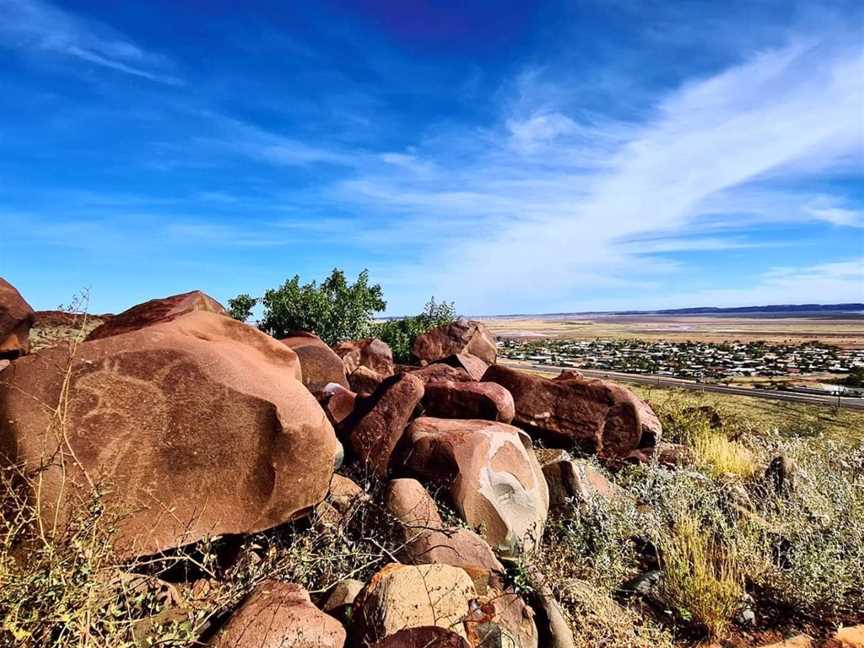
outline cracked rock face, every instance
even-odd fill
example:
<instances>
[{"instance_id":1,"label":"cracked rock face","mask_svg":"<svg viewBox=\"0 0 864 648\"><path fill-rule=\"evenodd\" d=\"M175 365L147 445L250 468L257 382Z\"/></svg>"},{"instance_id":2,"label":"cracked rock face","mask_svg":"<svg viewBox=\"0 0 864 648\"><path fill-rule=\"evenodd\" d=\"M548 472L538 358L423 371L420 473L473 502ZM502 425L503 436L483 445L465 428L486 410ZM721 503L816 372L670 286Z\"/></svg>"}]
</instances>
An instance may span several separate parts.
<instances>
[{"instance_id":1,"label":"cracked rock face","mask_svg":"<svg viewBox=\"0 0 864 648\"><path fill-rule=\"evenodd\" d=\"M104 503L109 511L121 515L114 545L123 557L149 554L214 535L257 532L303 515L326 496L335 465L341 462L342 449L322 408L297 378L299 365L295 352L256 329L214 313L196 312L127 333L82 343L73 358L63 346L21 358L0 374L0 455L31 469L47 461L42 481L43 517L51 522L57 501L61 520L77 498L88 496L91 482L106 489ZM58 420L51 411L60 401L69 371L64 421ZM34 398L50 407L33 407Z\"/></svg>"},{"instance_id":2,"label":"cracked rock face","mask_svg":"<svg viewBox=\"0 0 864 648\"><path fill-rule=\"evenodd\" d=\"M531 451L531 440L519 429L503 423L478 420L454 420L422 417L415 420L407 431L406 467L422 478L447 483L452 501L465 521L479 532L500 555L511 556L532 549L542 534L549 508L549 496L546 482L539 464Z\"/></svg>"}]
</instances>

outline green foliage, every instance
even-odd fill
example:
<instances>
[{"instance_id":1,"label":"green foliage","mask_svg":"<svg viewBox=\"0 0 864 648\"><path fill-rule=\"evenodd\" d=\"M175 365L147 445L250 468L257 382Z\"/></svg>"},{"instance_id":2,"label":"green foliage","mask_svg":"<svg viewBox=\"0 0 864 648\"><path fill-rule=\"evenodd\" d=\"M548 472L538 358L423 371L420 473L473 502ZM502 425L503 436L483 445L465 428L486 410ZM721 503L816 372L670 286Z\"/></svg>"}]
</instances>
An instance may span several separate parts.
<instances>
[{"instance_id":1,"label":"green foliage","mask_svg":"<svg viewBox=\"0 0 864 648\"><path fill-rule=\"evenodd\" d=\"M408 362L411 358L411 347L416 337L436 327L453 322L457 318L454 303L443 301L438 303L433 296L419 315L383 322L377 325L375 335L389 345L397 362Z\"/></svg>"},{"instance_id":2,"label":"green foliage","mask_svg":"<svg viewBox=\"0 0 864 648\"><path fill-rule=\"evenodd\" d=\"M369 285L368 270L363 270L353 284L349 284L343 271L336 269L319 286L315 281L301 285L299 276L295 276L278 288L267 290L262 300L264 312L261 328L276 338L284 337L292 330L304 330L314 332L328 344L332 345L344 340L368 337L372 329L372 317L376 313L384 310L386 306L380 285Z\"/></svg>"},{"instance_id":3,"label":"green foliage","mask_svg":"<svg viewBox=\"0 0 864 648\"><path fill-rule=\"evenodd\" d=\"M228 300L228 308L230 316L234 319L243 322L247 321L251 315L252 310L259 300L245 293L242 293Z\"/></svg>"},{"instance_id":4,"label":"green foliage","mask_svg":"<svg viewBox=\"0 0 864 648\"><path fill-rule=\"evenodd\" d=\"M856 367L851 370L849 375L844 379L843 384L849 387L855 387L857 388L864 387L864 367Z\"/></svg>"}]
</instances>

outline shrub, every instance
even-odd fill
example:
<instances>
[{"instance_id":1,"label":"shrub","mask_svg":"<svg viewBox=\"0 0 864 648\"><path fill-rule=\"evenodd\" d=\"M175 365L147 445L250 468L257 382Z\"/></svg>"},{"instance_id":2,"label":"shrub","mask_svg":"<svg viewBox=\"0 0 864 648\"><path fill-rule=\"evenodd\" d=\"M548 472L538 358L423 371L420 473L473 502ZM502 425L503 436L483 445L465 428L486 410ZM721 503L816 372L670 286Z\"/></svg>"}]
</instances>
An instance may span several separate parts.
<instances>
[{"instance_id":1,"label":"shrub","mask_svg":"<svg viewBox=\"0 0 864 648\"><path fill-rule=\"evenodd\" d=\"M411 358L411 348L416 337L438 326L449 324L457 318L453 302L436 302L433 296L419 315L379 323L375 329L375 335L388 344L392 350L395 360L402 363L409 362Z\"/></svg>"},{"instance_id":2,"label":"shrub","mask_svg":"<svg viewBox=\"0 0 864 648\"><path fill-rule=\"evenodd\" d=\"M744 599L744 579L733 547L723 545L715 539L710 530L705 529L691 516L681 516L670 531L660 536L661 566L663 573L660 589L661 598L683 619L704 626L712 637L722 636Z\"/></svg>"},{"instance_id":3,"label":"shrub","mask_svg":"<svg viewBox=\"0 0 864 648\"><path fill-rule=\"evenodd\" d=\"M727 439L723 434L714 432L702 432L694 436L692 445L696 455L696 460L705 471L714 476L718 477L725 474L732 474L746 479L752 476L756 471L757 465L752 452L741 443Z\"/></svg>"},{"instance_id":4,"label":"shrub","mask_svg":"<svg viewBox=\"0 0 864 648\"><path fill-rule=\"evenodd\" d=\"M247 321L252 314L252 310L259 300L245 293L242 293L233 298L229 299L228 304L228 310L231 317L236 320L243 322Z\"/></svg>"},{"instance_id":5,"label":"shrub","mask_svg":"<svg viewBox=\"0 0 864 648\"><path fill-rule=\"evenodd\" d=\"M313 331L328 344L332 345L344 340L368 337L371 332L373 315L385 309L387 304L383 299L380 284L369 285L368 271L363 270L353 284L349 284L343 271L335 269L319 286L315 281L301 285L299 276L295 276L278 288L267 290L262 300L264 311L261 328L276 338L285 337L290 331L297 330Z\"/></svg>"}]
</instances>

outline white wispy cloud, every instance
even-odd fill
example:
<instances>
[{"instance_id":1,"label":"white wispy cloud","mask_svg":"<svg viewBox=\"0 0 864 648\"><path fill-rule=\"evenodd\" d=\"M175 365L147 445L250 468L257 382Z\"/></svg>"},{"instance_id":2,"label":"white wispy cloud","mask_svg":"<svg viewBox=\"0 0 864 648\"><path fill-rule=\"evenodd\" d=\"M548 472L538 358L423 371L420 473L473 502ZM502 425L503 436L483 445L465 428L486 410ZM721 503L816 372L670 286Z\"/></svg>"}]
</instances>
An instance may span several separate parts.
<instances>
[{"instance_id":1,"label":"white wispy cloud","mask_svg":"<svg viewBox=\"0 0 864 648\"><path fill-rule=\"evenodd\" d=\"M122 34L108 26L96 21L86 19L39 0L0 0L0 45L31 55L44 55L65 57L103 67L156 82L172 85L181 85L182 81L171 73L172 63L165 57L146 51Z\"/></svg>"},{"instance_id":2,"label":"white wispy cloud","mask_svg":"<svg viewBox=\"0 0 864 648\"><path fill-rule=\"evenodd\" d=\"M788 190L790 179L806 186L864 152L861 105L864 94L864 53L860 47L800 38L782 49L765 50L710 77L691 80L645 109L650 117L638 124L586 123L553 108L555 99L566 105L567 79L562 79L556 95L545 79L536 110L532 111L530 82L520 80L517 116L505 114L500 124L483 131L457 132L437 137L431 147L418 143L413 159L434 163L435 173L420 178L394 169L369 171L338 185L341 199L372 209L412 215L413 221L433 219L439 231L418 246L417 259L401 272L480 312L498 309L503 285L509 299L531 300L542 285L543 302L578 305L576 298L586 286L639 284L653 272L668 272L670 265L648 255L664 250L656 244L640 247L632 242L653 234L674 238L697 237L723 218L742 229L758 218L766 202L752 198L782 195L790 211L772 214L778 221L826 221L842 227L859 223L859 215L834 198L823 204L817 191ZM746 243L714 240L691 244L691 249L717 249ZM787 188L771 184L780 176Z\"/></svg>"}]
</instances>

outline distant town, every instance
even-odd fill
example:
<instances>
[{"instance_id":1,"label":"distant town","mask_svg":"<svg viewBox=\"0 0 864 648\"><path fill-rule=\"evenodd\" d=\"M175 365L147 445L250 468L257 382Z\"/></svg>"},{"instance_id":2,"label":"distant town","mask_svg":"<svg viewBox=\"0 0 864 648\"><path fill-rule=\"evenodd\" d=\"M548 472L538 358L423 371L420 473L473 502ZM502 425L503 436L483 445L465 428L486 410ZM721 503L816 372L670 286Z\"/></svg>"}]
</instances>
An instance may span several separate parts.
<instances>
[{"instance_id":1,"label":"distant town","mask_svg":"<svg viewBox=\"0 0 864 648\"><path fill-rule=\"evenodd\" d=\"M586 341L551 339L504 339L499 341L499 352L507 359L529 361L534 364L656 375L701 381L723 382L746 377L789 380L813 374L848 374L858 368L864 367L864 349L843 349L819 342L811 342L799 345L770 344L763 342L733 342L727 343L646 341L635 339L598 339ZM836 392L855 392L838 386Z\"/></svg>"}]
</instances>

